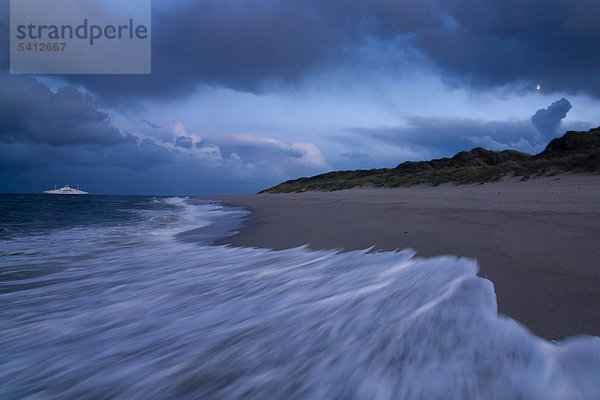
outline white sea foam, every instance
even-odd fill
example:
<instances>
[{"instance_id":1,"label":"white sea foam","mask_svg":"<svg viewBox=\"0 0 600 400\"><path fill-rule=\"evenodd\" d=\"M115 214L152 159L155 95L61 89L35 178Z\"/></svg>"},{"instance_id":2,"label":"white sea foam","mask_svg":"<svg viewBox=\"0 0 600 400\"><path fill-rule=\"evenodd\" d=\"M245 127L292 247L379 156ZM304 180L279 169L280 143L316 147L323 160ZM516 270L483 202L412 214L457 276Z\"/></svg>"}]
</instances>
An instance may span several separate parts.
<instances>
[{"instance_id":1,"label":"white sea foam","mask_svg":"<svg viewBox=\"0 0 600 400\"><path fill-rule=\"evenodd\" d=\"M0 393L2 399L82 399L101 398L126 399L291 399L295 398L418 399L600 399L600 338L579 336L555 345L536 337L514 321L497 315L496 300L491 281L476 277L477 265L474 260L449 256L426 259L415 258L412 251L374 253L321 251L315 252L302 248L278 251L211 246L176 240L175 226L201 219L212 221L211 212L227 212L215 205L195 206L188 201L170 199L177 212L157 224L63 230L41 236L4 241L0 261Z\"/></svg>"}]
</instances>

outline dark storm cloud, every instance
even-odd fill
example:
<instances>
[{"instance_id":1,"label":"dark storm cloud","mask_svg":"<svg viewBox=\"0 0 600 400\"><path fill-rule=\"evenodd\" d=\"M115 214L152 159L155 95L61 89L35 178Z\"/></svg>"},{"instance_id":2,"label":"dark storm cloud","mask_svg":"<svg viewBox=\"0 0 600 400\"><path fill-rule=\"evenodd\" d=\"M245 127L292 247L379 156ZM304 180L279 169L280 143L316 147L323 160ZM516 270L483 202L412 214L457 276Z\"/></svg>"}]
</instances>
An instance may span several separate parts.
<instances>
[{"instance_id":1,"label":"dark storm cloud","mask_svg":"<svg viewBox=\"0 0 600 400\"><path fill-rule=\"evenodd\" d=\"M198 195L238 193L247 194L278 183L280 179L260 176L250 180L245 176L239 177L229 173L224 173L221 166L199 165L191 160L177 158L150 141L140 143L136 151L126 144L114 146L63 146L57 147L39 143L8 143L0 142L0 192L40 193L56 185L73 184L81 184L81 188L93 194L141 194L164 195Z\"/></svg>"},{"instance_id":2,"label":"dark storm cloud","mask_svg":"<svg viewBox=\"0 0 600 400\"><path fill-rule=\"evenodd\" d=\"M359 0L287 0L274 2L269 0L202 0L156 11L153 16L152 76L72 76L67 79L80 81L87 87L113 100L130 96L174 96L191 92L200 84L218 85L246 91L259 91L271 83L291 83L298 82L323 68L355 66L363 47L376 42L394 43L421 54L451 83L481 88L513 84L528 85L540 83L545 91L583 92L600 97L600 74L595 73L600 60L597 44L600 40L600 25L594 16L600 15L600 2L593 0L576 0L568 2L556 0L497 0L485 2L473 0L425 0L421 1ZM394 65L393 57L387 51L374 56L378 66Z\"/></svg>"},{"instance_id":3,"label":"dark storm cloud","mask_svg":"<svg viewBox=\"0 0 600 400\"><path fill-rule=\"evenodd\" d=\"M597 17L600 13L600 2L593 0L579 0L566 2L559 0L508 0L484 2L473 0L455 0L451 1L439 1L440 10L449 18L447 24L438 29L424 32L417 37L417 46L445 71L452 73L457 79L479 86L494 86L520 81L532 84L540 83L545 90L552 91L586 92L595 96L600 96L600 77L596 72L600 57L597 47L600 36L600 26L597 22Z\"/></svg>"},{"instance_id":4,"label":"dark storm cloud","mask_svg":"<svg viewBox=\"0 0 600 400\"><path fill-rule=\"evenodd\" d=\"M593 124L580 121L572 121L563 125L562 121L571 107L570 102L563 98L553 103L547 108L539 110L532 116L531 120L493 121L485 121L465 119L415 117L408 120L408 126L361 129L349 130L350 137L341 137L341 141L348 142L352 140L359 145L361 139L366 138L369 145L374 140L404 151L408 151L416 156L409 160L420 160L451 156L461 151L471 150L475 146L497 151L511 149L531 154L536 154L542 151L551 140L562 135L568 130L576 130L583 131L593 128ZM402 159L398 161L406 161L409 159Z\"/></svg>"},{"instance_id":5,"label":"dark storm cloud","mask_svg":"<svg viewBox=\"0 0 600 400\"><path fill-rule=\"evenodd\" d=\"M494 150L502 150L511 148L531 153L535 148L537 134L529 121L497 121L487 122L475 120L464 120L444 118L424 118L416 117L409 120L409 126L353 130L354 133L409 150L418 155L418 159L451 156L460 151L469 150L475 147L484 147Z\"/></svg>"},{"instance_id":6,"label":"dark storm cloud","mask_svg":"<svg viewBox=\"0 0 600 400\"><path fill-rule=\"evenodd\" d=\"M175 140L175 146L189 149L193 147L193 139L189 137L183 136L178 136Z\"/></svg>"},{"instance_id":7,"label":"dark storm cloud","mask_svg":"<svg viewBox=\"0 0 600 400\"><path fill-rule=\"evenodd\" d=\"M421 29L434 27L439 21L431 2L373 0L334 0L325 2L316 0L287 0L275 2L268 0L247 1L243 0L200 0L163 12L154 12L152 24L152 76L98 76L84 75L67 77L81 83L109 100L119 100L132 94L142 96L176 96L192 92L199 84L223 86L237 90L259 92L271 84L296 83L325 67L352 66L360 56L361 46L366 46L368 39L373 37L386 40Z\"/></svg>"},{"instance_id":8,"label":"dark storm cloud","mask_svg":"<svg viewBox=\"0 0 600 400\"><path fill-rule=\"evenodd\" d=\"M102 145L113 145L134 139L130 136L123 135L115 128L110 125L108 114L97 107L91 96L82 93L72 87L64 87L53 93L48 88L32 78L21 76L10 76L4 73L0 73L0 86L2 90L0 94L0 140L5 142L27 140L34 142L46 143L57 146L63 145L91 143Z\"/></svg>"},{"instance_id":9,"label":"dark storm cloud","mask_svg":"<svg viewBox=\"0 0 600 400\"><path fill-rule=\"evenodd\" d=\"M348 36L348 31L336 25L344 21L326 20L319 6L309 2L291 1L275 2L263 0L254 1L234 0L216 1L207 0L188 3L185 7L153 15L152 28L152 76L83 76L73 77L99 93L111 96L125 95L132 93L143 95L172 96L192 92L199 83L225 86L243 90L257 90L264 81L273 80L290 81L298 78L331 51L356 38Z\"/></svg>"},{"instance_id":10,"label":"dark storm cloud","mask_svg":"<svg viewBox=\"0 0 600 400\"><path fill-rule=\"evenodd\" d=\"M355 161L366 161L370 159L370 156L366 153L358 151L351 151L353 152L348 152L340 154L341 157L349 159Z\"/></svg>"},{"instance_id":11,"label":"dark storm cloud","mask_svg":"<svg viewBox=\"0 0 600 400\"><path fill-rule=\"evenodd\" d=\"M544 109L540 109L531 117L531 122L540 133L544 139L549 140L559 135L562 122L571 108L571 104L567 99L563 98L552 103L551 105Z\"/></svg>"},{"instance_id":12,"label":"dark storm cloud","mask_svg":"<svg viewBox=\"0 0 600 400\"><path fill-rule=\"evenodd\" d=\"M55 92L31 77L0 73L0 165L6 170L13 170L17 167L30 168L42 168L42 166L59 165L81 168L104 166L122 167L134 171L142 171L158 165L174 164L176 157L169 150L150 139L142 139L135 135L113 127L108 113L98 108L91 96L83 93L70 86L62 87Z\"/></svg>"},{"instance_id":13,"label":"dark storm cloud","mask_svg":"<svg viewBox=\"0 0 600 400\"><path fill-rule=\"evenodd\" d=\"M153 123L147 120L143 120L143 121L145 124L153 129L158 129L162 128L160 126Z\"/></svg>"},{"instance_id":14,"label":"dark storm cloud","mask_svg":"<svg viewBox=\"0 0 600 400\"><path fill-rule=\"evenodd\" d=\"M170 150L149 139L143 139L138 143L123 143L112 146L104 146L91 144L55 146L43 143L25 142L0 142L0 193L11 192L38 192L67 183L81 183L83 188L93 193L173 195L228 194L248 194L279 183L282 179L281 173L297 176L302 172L324 172L300 163L301 159L295 164L286 162L284 167L274 171L272 167L278 167L283 163L271 162L282 157L277 152L256 165L248 165L235 152L225 159L213 152L203 153L201 149L218 150L215 145L207 145L197 150L184 152Z\"/></svg>"},{"instance_id":15,"label":"dark storm cloud","mask_svg":"<svg viewBox=\"0 0 600 400\"><path fill-rule=\"evenodd\" d=\"M0 4L0 38L3 38L0 41L0 70L9 68L10 55L9 53L10 49L9 47L10 43L9 36L10 18L9 7L10 1L2 1Z\"/></svg>"}]
</instances>

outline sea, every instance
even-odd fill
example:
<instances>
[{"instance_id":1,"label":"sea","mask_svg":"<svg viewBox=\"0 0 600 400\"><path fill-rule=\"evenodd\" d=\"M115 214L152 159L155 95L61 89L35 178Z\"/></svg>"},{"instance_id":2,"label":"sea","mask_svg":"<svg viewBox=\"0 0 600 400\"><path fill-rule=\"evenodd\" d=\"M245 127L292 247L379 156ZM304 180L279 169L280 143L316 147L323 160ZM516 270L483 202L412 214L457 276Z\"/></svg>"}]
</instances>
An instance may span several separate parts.
<instances>
[{"instance_id":1,"label":"sea","mask_svg":"<svg viewBox=\"0 0 600 400\"><path fill-rule=\"evenodd\" d=\"M249 212L196 198L100 196L0 195L0 399L434 399L600 399L600 337L580 336L553 343L535 336L519 323L498 314L493 283L477 276L477 261L452 255L419 259L411 249L393 252L353 251L312 251L305 246L281 251L212 245L215 240L238 232Z\"/></svg>"}]
</instances>

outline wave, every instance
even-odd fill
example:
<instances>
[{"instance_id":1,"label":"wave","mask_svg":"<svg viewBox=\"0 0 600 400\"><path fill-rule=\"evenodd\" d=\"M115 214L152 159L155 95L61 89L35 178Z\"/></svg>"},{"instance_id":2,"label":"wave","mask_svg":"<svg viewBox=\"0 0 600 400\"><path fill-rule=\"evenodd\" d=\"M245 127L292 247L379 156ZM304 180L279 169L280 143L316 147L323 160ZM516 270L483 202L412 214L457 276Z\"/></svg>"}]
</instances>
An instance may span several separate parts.
<instances>
[{"instance_id":1,"label":"wave","mask_svg":"<svg viewBox=\"0 0 600 400\"><path fill-rule=\"evenodd\" d=\"M542 340L511 319L498 315L492 282L478 277L476 260L454 257L416 258L413 251L371 253L367 252L310 251L305 247L280 251L212 246L181 240L169 230L180 223L208 213L190 200L172 200L179 216L162 228L160 223L130 229L114 227L79 228L3 242L0 295L0 399L87 399L98 398L125 399L223 399L366 398L387 399L600 399L600 337L576 337L555 344ZM217 214L223 208L209 204Z\"/></svg>"}]
</instances>

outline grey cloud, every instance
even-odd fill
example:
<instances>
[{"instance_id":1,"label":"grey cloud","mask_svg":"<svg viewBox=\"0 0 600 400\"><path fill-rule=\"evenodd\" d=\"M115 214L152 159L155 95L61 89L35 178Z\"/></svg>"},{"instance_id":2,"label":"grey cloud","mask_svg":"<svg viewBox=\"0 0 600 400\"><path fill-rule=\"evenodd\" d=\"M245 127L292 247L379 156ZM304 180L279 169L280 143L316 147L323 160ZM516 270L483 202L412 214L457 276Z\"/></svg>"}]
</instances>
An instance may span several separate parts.
<instances>
[{"instance_id":1,"label":"grey cloud","mask_svg":"<svg viewBox=\"0 0 600 400\"><path fill-rule=\"evenodd\" d=\"M148 139L144 139L139 143L127 142L112 146L105 146L93 144L54 146L45 143L35 142L0 142L0 163L6 167L11 166L20 166L26 168L37 167L37 174L43 169L58 165L74 167L82 170L93 171L98 167L115 166L137 171L145 170L158 165L170 164L176 162L176 157L163 147Z\"/></svg>"},{"instance_id":2,"label":"grey cloud","mask_svg":"<svg viewBox=\"0 0 600 400\"><path fill-rule=\"evenodd\" d=\"M309 143L288 144L268 138L250 136L239 146L241 154L230 151L232 142L226 150L227 158L222 158L220 146L209 141L200 146L195 146L184 152L173 148L173 143L160 143L150 139L127 141L109 146L91 143L65 144L58 146L39 141L24 140L16 141L0 141L0 192L21 191L39 192L46 187L67 182L78 182L94 193L208 194L223 193L250 193L278 183L283 179L322 172L327 168L318 149ZM297 152L304 155L299 158L295 157L296 153L285 148L297 148ZM21 181L28 183L22 186Z\"/></svg>"},{"instance_id":3,"label":"grey cloud","mask_svg":"<svg viewBox=\"0 0 600 400\"><path fill-rule=\"evenodd\" d=\"M236 153L246 160L253 162L258 162L265 159L282 158L301 158L307 154L302 148L285 143L281 141L247 134L248 135L235 135L228 137L217 139L221 148L227 153Z\"/></svg>"},{"instance_id":4,"label":"grey cloud","mask_svg":"<svg viewBox=\"0 0 600 400\"><path fill-rule=\"evenodd\" d=\"M226 181L244 178L250 180L244 184L247 188L251 180L276 183L284 175L294 176L299 171L311 172L324 167L324 159L318 149L309 143L299 143L289 144L269 138L246 135L243 140L231 142L232 147L240 147L239 156L224 160L218 144L196 140L184 134L160 144L156 139L144 139L111 126L109 115L98 107L90 96L68 86L53 92L33 78L22 76L9 76L0 74L0 84L4 90L0 93L0 175L7 177L5 182L14 182L13 176L25 176L29 181L37 180L43 170L63 169L69 167L95 174L110 170L134 171L142 175L147 174L144 179L149 182L153 180L153 174L165 174L165 170L175 173L177 167L188 172L191 180L195 170L201 170L205 180L210 179L209 173ZM173 148L174 144L189 151L179 151ZM188 187L188 183L180 182L181 187ZM228 148L227 155L235 152ZM123 174L133 176L129 171Z\"/></svg>"},{"instance_id":5,"label":"grey cloud","mask_svg":"<svg viewBox=\"0 0 600 400\"><path fill-rule=\"evenodd\" d=\"M423 159L450 156L460 151L468 150L479 145L474 143L484 143L486 137L500 144L517 143L522 139L533 143L536 139L536 132L528 121L509 121L505 122L497 121L487 122L475 120L467 120L443 118L429 118L415 117L409 120L409 126L352 130L355 134L368 136L373 139L409 150L420 155L418 159Z\"/></svg>"},{"instance_id":6,"label":"grey cloud","mask_svg":"<svg viewBox=\"0 0 600 400\"><path fill-rule=\"evenodd\" d=\"M239 134L211 138L214 143L219 146L223 154L236 154L232 161L243 161L243 165L248 168L267 171L280 179L288 179L294 177L319 173L331 168L318 147L311 143L301 142L288 143L280 140L248 134Z\"/></svg>"},{"instance_id":7,"label":"grey cloud","mask_svg":"<svg viewBox=\"0 0 600 400\"><path fill-rule=\"evenodd\" d=\"M367 147L373 145L373 139L389 146L399 149L399 153L407 151L415 155L413 159L398 157L397 162L423 160L451 156L461 151L469 150L475 147L482 147L492 150L499 150L512 149L532 154L538 153L544 149L550 140L568 130L587 130L594 127L590 123L578 121L571 122L563 126L559 123L570 107L568 101L561 99L546 109L538 111L535 119L553 132L552 135L541 136L530 120L502 121L485 121L462 119L436 118L423 118L419 117L410 119L408 126L364 129L353 129L348 132L355 147L360 145L363 138L369 139L361 144ZM344 142L348 142L348 138L341 138Z\"/></svg>"},{"instance_id":8,"label":"grey cloud","mask_svg":"<svg viewBox=\"0 0 600 400\"><path fill-rule=\"evenodd\" d=\"M438 5L450 22L436 29L424 32L416 38L418 48L428 55L434 63L457 79L473 86L493 86L519 82L531 84L541 83L547 91L585 92L600 97L600 78L595 70L600 60L600 53L595 49L600 38L600 29L593 15L600 15L600 3L592 0L578 0L569 2L530 0L510 0L483 2L472 0L438 1Z\"/></svg>"},{"instance_id":9,"label":"grey cloud","mask_svg":"<svg viewBox=\"0 0 600 400\"><path fill-rule=\"evenodd\" d=\"M110 98L123 93L145 96L176 96L193 91L199 83L220 85L242 90L257 90L267 81L294 81L331 52L350 41L349 32L324 19L316 2L289 1L275 2L260 0L251 2L240 0L210 1L189 2L184 8L154 13L152 46L153 62L151 76L72 76L67 78L81 82L98 93Z\"/></svg>"},{"instance_id":10,"label":"grey cloud","mask_svg":"<svg viewBox=\"0 0 600 400\"><path fill-rule=\"evenodd\" d=\"M275 2L268 0L247 1L243 0L200 0L162 12L155 12L152 23L153 34L152 51L153 57L152 74L145 76L117 76L83 75L67 76L69 80L80 82L107 100L121 100L124 95L172 97L192 92L200 84L219 85L239 90L257 92L274 83L295 84L320 68L331 66L350 66L355 64L358 49L366 44L369 36L387 40L414 30L434 26L439 22L432 2L352 0L319 1L315 0L287 0Z\"/></svg>"},{"instance_id":11,"label":"grey cloud","mask_svg":"<svg viewBox=\"0 0 600 400\"><path fill-rule=\"evenodd\" d=\"M191 92L200 84L218 85L246 91L260 91L273 82L293 84L323 68L354 67L363 47L376 42L392 43L396 46L409 46L410 50L421 54L451 83L479 88L523 84L531 85L540 83L546 91L582 92L600 97L600 74L595 73L600 60L597 44L600 40L600 29L593 15L600 15L600 3L592 0L554 1L530 0L498 0L486 2L471 0L425 0L421 1L355 0L286 0L275 2L268 0L230 0L214 1L205 0L188 3L184 6L155 12L153 20L153 74L146 76L67 76L109 99L114 100L129 96L176 96ZM396 65L396 61L387 51L377 55L377 68Z\"/></svg>"},{"instance_id":12,"label":"grey cloud","mask_svg":"<svg viewBox=\"0 0 600 400\"><path fill-rule=\"evenodd\" d=\"M113 146L88 145L71 145L57 146L36 142L0 142L0 193L13 192L40 192L58 184L79 183L92 193L173 195L246 194L255 192L278 183L282 180L281 171L273 171L268 159L248 169L239 156L230 155L228 160L213 157L208 159L195 157L193 153L172 152L148 138L137 143L124 143ZM284 172L294 177L313 173L312 169L301 166L291 166L286 163ZM206 145L207 150L219 148L213 145Z\"/></svg>"},{"instance_id":13,"label":"grey cloud","mask_svg":"<svg viewBox=\"0 0 600 400\"><path fill-rule=\"evenodd\" d=\"M13 141L26 140L51 144L55 146L90 143L108 146L134 140L130 135L124 135L117 129L110 125L109 115L98 108L91 96L82 93L71 87L60 88L56 93L51 92L48 88L32 78L23 76L9 76L5 73L0 73L0 86L2 90L0 94L0 141Z\"/></svg>"},{"instance_id":14,"label":"grey cloud","mask_svg":"<svg viewBox=\"0 0 600 400\"><path fill-rule=\"evenodd\" d=\"M10 76L0 73L0 129L1 159L5 166L22 166L67 165L76 167L89 168L101 166L116 166L140 171L156 165L173 163L176 157L164 147L159 145L153 140L140 138L126 131L121 131L112 126L108 113L98 108L92 97L68 86L60 88L55 92L31 77L23 76Z\"/></svg>"},{"instance_id":15,"label":"grey cloud","mask_svg":"<svg viewBox=\"0 0 600 400\"><path fill-rule=\"evenodd\" d=\"M180 136L176 138L175 142L175 146L189 149L193 147L193 139L185 136Z\"/></svg>"},{"instance_id":16,"label":"grey cloud","mask_svg":"<svg viewBox=\"0 0 600 400\"><path fill-rule=\"evenodd\" d=\"M173 163L176 161L176 157L165 148L157 144L152 139L142 139L139 144L126 146L120 146L115 149L111 149L110 157L108 159L108 164L119 166L135 170L142 170L150 168L157 165Z\"/></svg>"},{"instance_id":17,"label":"grey cloud","mask_svg":"<svg viewBox=\"0 0 600 400\"><path fill-rule=\"evenodd\" d=\"M10 59L10 48L9 31L10 22L9 1L2 1L0 4L0 37L4 39L0 41L0 71L8 68Z\"/></svg>"},{"instance_id":18,"label":"grey cloud","mask_svg":"<svg viewBox=\"0 0 600 400\"><path fill-rule=\"evenodd\" d=\"M162 128L160 126L153 123L147 120L143 120L144 123L148 126L154 129L158 129Z\"/></svg>"},{"instance_id":19,"label":"grey cloud","mask_svg":"<svg viewBox=\"0 0 600 400\"><path fill-rule=\"evenodd\" d=\"M170 153L165 154L150 143L142 145L132 160L131 149L120 148L126 144L111 147L99 146L62 146L58 147L39 143L10 143L0 142L0 193L14 192L25 193L30 192L39 193L56 185L62 185L66 183L77 184L94 194L130 194L175 195L247 194L273 185L279 182L281 178L265 175L239 177L220 166L205 165L201 167L191 159L176 158ZM79 153L84 153L85 156L75 160ZM54 162L60 159L64 162Z\"/></svg>"},{"instance_id":20,"label":"grey cloud","mask_svg":"<svg viewBox=\"0 0 600 400\"><path fill-rule=\"evenodd\" d=\"M357 161L364 161L369 160L370 156L366 153L358 151L351 151L353 152L348 152L340 154L341 157Z\"/></svg>"},{"instance_id":21,"label":"grey cloud","mask_svg":"<svg viewBox=\"0 0 600 400\"><path fill-rule=\"evenodd\" d=\"M548 141L561 134L560 130L562 121L572 107L570 102L566 98L562 98L554 102L551 105L544 109L539 109L531 118L532 123L546 141Z\"/></svg>"},{"instance_id":22,"label":"grey cloud","mask_svg":"<svg viewBox=\"0 0 600 400\"><path fill-rule=\"evenodd\" d=\"M500 138L495 139L489 136L477 136L475 137L469 137L465 138L475 147L482 147L489 150L500 151L510 149L519 151L530 154L536 154L540 152L545 148L545 144L543 143L533 141L522 138L515 142L510 142L504 141Z\"/></svg>"}]
</instances>

